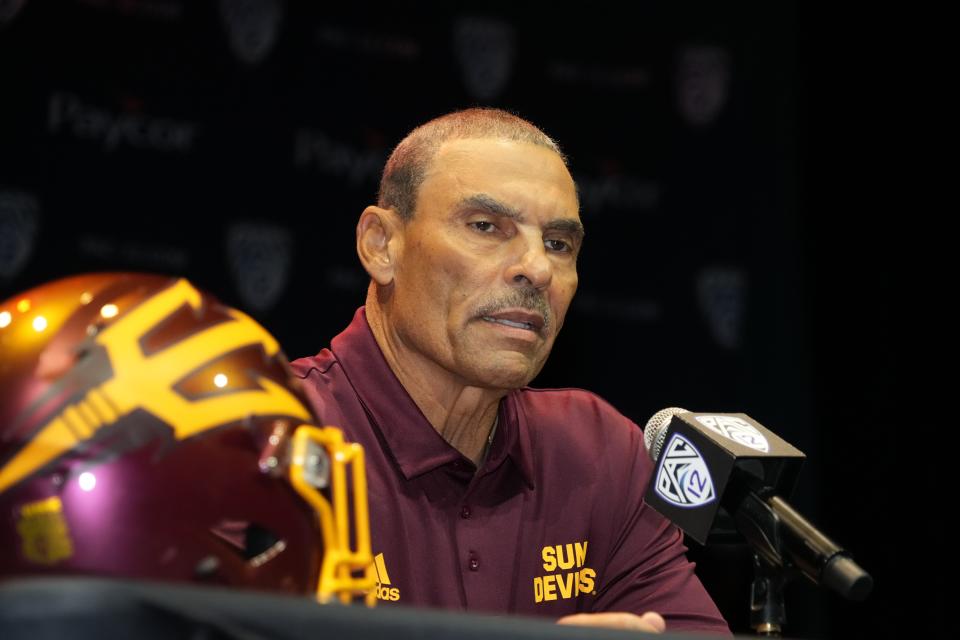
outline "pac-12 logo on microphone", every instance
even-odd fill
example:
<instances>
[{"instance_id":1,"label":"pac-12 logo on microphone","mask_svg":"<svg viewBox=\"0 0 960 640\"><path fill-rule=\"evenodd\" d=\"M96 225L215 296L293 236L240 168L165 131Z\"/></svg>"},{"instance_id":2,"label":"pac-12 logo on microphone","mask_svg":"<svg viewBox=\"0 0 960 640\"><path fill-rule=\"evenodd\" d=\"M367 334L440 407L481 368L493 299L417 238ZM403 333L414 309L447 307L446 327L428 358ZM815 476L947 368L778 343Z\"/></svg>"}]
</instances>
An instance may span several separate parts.
<instances>
[{"instance_id":1,"label":"pac-12 logo on microphone","mask_svg":"<svg viewBox=\"0 0 960 640\"><path fill-rule=\"evenodd\" d=\"M712 479L707 465L693 444L679 434L674 434L664 451L656 480L655 492L669 503L685 508L698 507L712 502L716 496Z\"/></svg>"},{"instance_id":2,"label":"pac-12 logo on microphone","mask_svg":"<svg viewBox=\"0 0 960 640\"><path fill-rule=\"evenodd\" d=\"M749 448L766 453L769 453L769 444L763 434L752 425L741 419L731 416L695 416L696 420L706 427L726 438Z\"/></svg>"}]
</instances>

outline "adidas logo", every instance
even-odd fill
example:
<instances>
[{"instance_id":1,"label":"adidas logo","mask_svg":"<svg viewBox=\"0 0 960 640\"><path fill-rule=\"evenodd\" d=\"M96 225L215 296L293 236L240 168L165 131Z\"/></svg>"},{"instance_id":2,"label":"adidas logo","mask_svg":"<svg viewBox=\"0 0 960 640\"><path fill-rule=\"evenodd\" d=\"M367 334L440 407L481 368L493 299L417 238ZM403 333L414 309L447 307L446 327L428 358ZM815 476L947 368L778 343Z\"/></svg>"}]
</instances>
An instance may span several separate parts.
<instances>
[{"instance_id":1,"label":"adidas logo","mask_svg":"<svg viewBox=\"0 0 960 640\"><path fill-rule=\"evenodd\" d=\"M376 596L378 600L389 601L398 601L400 597L400 592L398 587L390 587L391 583L384 561L383 553L378 553L374 559L375 569L377 574L376 591Z\"/></svg>"}]
</instances>

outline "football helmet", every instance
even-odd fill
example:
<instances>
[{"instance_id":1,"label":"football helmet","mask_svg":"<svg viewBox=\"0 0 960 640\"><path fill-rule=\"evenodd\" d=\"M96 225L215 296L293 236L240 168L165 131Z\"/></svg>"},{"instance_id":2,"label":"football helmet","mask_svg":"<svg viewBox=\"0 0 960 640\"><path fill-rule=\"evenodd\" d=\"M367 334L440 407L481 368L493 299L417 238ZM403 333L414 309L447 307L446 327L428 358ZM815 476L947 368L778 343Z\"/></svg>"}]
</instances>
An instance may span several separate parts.
<instances>
[{"instance_id":1,"label":"football helmet","mask_svg":"<svg viewBox=\"0 0 960 640\"><path fill-rule=\"evenodd\" d=\"M0 303L0 549L0 576L67 574L196 582L313 595L319 600L375 602L363 452L359 445L345 442L339 429L318 425L276 340L254 320L180 279L151 274L113 273L78 275L40 286Z\"/></svg>"}]
</instances>

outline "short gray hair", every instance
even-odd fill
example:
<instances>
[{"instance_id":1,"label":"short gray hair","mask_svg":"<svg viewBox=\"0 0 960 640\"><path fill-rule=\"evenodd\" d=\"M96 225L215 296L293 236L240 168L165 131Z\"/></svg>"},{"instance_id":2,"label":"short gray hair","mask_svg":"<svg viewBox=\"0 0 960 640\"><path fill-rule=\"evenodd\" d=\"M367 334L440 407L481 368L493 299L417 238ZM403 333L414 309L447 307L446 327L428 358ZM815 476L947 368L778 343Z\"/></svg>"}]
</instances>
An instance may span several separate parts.
<instances>
[{"instance_id":1,"label":"short gray hair","mask_svg":"<svg viewBox=\"0 0 960 640\"><path fill-rule=\"evenodd\" d=\"M471 108L440 116L414 129L394 148L385 165L379 188L378 206L395 210L405 222L411 219L416 207L418 191L437 151L444 142L455 139L498 139L531 143L555 151L566 165L567 160L557 143L532 123L506 111L492 108Z\"/></svg>"}]
</instances>

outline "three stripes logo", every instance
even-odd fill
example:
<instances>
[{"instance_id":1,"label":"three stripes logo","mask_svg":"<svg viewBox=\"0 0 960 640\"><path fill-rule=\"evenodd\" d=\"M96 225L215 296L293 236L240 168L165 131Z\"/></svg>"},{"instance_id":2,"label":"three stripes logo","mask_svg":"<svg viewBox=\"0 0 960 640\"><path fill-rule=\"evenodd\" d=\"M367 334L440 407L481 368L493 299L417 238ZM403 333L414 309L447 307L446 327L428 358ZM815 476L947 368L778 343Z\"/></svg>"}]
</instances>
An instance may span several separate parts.
<instances>
[{"instance_id":1,"label":"three stripes logo","mask_svg":"<svg viewBox=\"0 0 960 640\"><path fill-rule=\"evenodd\" d=\"M376 587L376 596L378 600L389 601L398 601L400 597L400 593L399 588L390 586L391 582L384 561L383 553L378 553L374 559L375 568L377 576Z\"/></svg>"}]
</instances>

